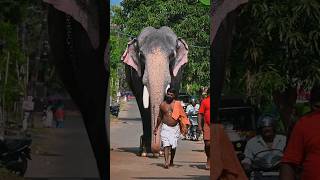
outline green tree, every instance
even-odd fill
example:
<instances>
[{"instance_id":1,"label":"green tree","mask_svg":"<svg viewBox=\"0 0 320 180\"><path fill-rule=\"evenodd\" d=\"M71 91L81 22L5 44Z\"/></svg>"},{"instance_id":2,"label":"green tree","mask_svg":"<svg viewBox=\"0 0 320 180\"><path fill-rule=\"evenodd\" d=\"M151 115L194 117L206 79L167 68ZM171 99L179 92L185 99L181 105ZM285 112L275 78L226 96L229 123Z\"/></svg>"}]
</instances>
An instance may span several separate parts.
<instances>
[{"instance_id":1,"label":"green tree","mask_svg":"<svg viewBox=\"0 0 320 180\"><path fill-rule=\"evenodd\" d=\"M269 0L251 0L242 10L239 19L234 37L233 49L230 58L232 63L232 73L229 73L230 83L235 79L239 79L237 84L228 84L230 87L239 87L249 96L253 96L258 103L263 99L268 102L273 102L278 106L282 118L288 127L290 124L290 118L293 106L296 100L296 93L297 87L302 87L308 89L320 81L320 53L318 44L320 41L320 5L319 1L313 0L287 0L283 1ZM233 66L235 64L239 66Z\"/></svg>"}]
</instances>

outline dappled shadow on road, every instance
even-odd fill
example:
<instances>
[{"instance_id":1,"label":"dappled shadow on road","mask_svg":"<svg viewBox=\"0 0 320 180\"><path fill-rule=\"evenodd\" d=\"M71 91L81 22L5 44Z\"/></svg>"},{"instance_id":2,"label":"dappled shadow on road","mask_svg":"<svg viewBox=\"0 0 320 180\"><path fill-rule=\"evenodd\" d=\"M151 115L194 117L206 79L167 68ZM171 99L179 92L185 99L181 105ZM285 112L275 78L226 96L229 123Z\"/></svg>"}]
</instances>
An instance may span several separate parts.
<instances>
[{"instance_id":1,"label":"dappled shadow on road","mask_svg":"<svg viewBox=\"0 0 320 180\"><path fill-rule=\"evenodd\" d=\"M154 165L164 168L164 162L162 163L151 163L151 165ZM175 166L171 166L168 168L179 168L183 167L183 165L175 164L173 165Z\"/></svg>"},{"instance_id":2,"label":"dappled shadow on road","mask_svg":"<svg viewBox=\"0 0 320 180\"><path fill-rule=\"evenodd\" d=\"M209 175L205 176L197 175L185 175L188 177L131 177L134 179L153 179L158 180L173 179L186 179L201 180L209 180Z\"/></svg>"},{"instance_id":3,"label":"dappled shadow on road","mask_svg":"<svg viewBox=\"0 0 320 180\"><path fill-rule=\"evenodd\" d=\"M118 119L125 122L126 121L141 121L141 118L129 118L125 117L127 118L120 118Z\"/></svg>"},{"instance_id":4,"label":"dappled shadow on road","mask_svg":"<svg viewBox=\"0 0 320 180\"><path fill-rule=\"evenodd\" d=\"M126 152L133 153L133 154L138 155L139 151L139 147L120 147L122 148L118 148L115 150L114 151L122 152Z\"/></svg>"},{"instance_id":5,"label":"dappled shadow on road","mask_svg":"<svg viewBox=\"0 0 320 180\"><path fill-rule=\"evenodd\" d=\"M206 168L205 164L197 164L195 165L189 165L190 167L195 168L206 170Z\"/></svg>"},{"instance_id":6,"label":"dappled shadow on road","mask_svg":"<svg viewBox=\"0 0 320 180\"><path fill-rule=\"evenodd\" d=\"M195 164L202 164L206 162L204 161L181 161L178 160L174 162L182 163Z\"/></svg>"},{"instance_id":7,"label":"dappled shadow on road","mask_svg":"<svg viewBox=\"0 0 320 180\"><path fill-rule=\"evenodd\" d=\"M203 152L204 154L204 150L200 150L196 149L198 150L191 150L194 152Z\"/></svg>"},{"instance_id":8,"label":"dappled shadow on road","mask_svg":"<svg viewBox=\"0 0 320 180\"><path fill-rule=\"evenodd\" d=\"M41 152L36 155L43 156L63 156L63 154L52 153L48 152Z\"/></svg>"}]
</instances>

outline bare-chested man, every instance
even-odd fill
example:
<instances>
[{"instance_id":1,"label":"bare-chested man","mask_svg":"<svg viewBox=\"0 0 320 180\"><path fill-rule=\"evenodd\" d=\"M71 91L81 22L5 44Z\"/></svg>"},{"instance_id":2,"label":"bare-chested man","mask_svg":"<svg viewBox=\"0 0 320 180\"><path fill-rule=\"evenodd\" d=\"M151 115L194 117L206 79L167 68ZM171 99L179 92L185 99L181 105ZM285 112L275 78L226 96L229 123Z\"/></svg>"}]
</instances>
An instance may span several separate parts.
<instances>
[{"instance_id":1,"label":"bare-chested man","mask_svg":"<svg viewBox=\"0 0 320 180\"><path fill-rule=\"evenodd\" d=\"M172 117L173 109L175 103L176 91L172 88L167 89L167 93L165 101L160 104L160 110L156 126L153 133L156 134L159 127L162 122L161 131L161 133L160 133L162 144L164 148L164 153L165 161L164 168L168 169L169 167L174 165L173 162L176 150L177 143L178 139L180 136L180 131L179 122ZM170 165L169 162L169 154L170 150L171 152Z\"/></svg>"}]
</instances>

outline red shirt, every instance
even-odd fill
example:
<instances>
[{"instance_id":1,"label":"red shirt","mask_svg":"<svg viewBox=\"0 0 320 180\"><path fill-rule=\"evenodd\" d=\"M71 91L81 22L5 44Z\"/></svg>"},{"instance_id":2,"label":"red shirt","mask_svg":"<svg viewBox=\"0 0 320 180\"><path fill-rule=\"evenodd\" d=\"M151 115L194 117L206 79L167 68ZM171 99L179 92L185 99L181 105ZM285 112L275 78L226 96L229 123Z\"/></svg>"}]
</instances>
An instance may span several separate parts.
<instances>
[{"instance_id":1,"label":"red shirt","mask_svg":"<svg viewBox=\"0 0 320 180\"><path fill-rule=\"evenodd\" d=\"M291 163L295 165L299 165L303 167L302 177L301 180L320 180L319 170L320 164L320 110L319 110L302 117L296 124L292 132L286 149L283 157L282 162L287 163Z\"/></svg>"},{"instance_id":2,"label":"red shirt","mask_svg":"<svg viewBox=\"0 0 320 180\"><path fill-rule=\"evenodd\" d=\"M58 108L55 112L55 114L54 114L57 119L63 119L64 117L64 110L60 108Z\"/></svg>"},{"instance_id":3,"label":"red shirt","mask_svg":"<svg viewBox=\"0 0 320 180\"><path fill-rule=\"evenodd\" d=\"M203 114L204 114L204 119L206 124L207 123L209 126L210 124L210 96L208 96L208 97L203 100L202 100L199 111L197 112Z\"/></svg>"}]
</instances>

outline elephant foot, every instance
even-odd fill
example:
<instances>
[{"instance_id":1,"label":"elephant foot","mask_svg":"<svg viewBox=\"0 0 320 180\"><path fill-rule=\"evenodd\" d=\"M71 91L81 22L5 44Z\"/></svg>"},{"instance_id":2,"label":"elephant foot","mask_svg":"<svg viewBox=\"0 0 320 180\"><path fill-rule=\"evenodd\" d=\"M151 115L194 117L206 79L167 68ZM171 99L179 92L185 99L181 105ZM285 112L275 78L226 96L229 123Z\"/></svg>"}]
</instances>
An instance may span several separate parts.
<instances>
[{"instance_id":1,"label":"elephant foot","mask_svg":"<svg viewBox=\"0 0 320 180\"><path fill-rule=\"evenodd\" d=\"M156 158L160 157L160 154L158 153L153 153L153 157Z\"/></svg>"},{"instance_id":2,"label":"elephant foot","mask_svg":"<svg viewBox=\"0 0 320 180\"><path fill-rule=\"evenodd\" d=\"M147 157L147 153L145 152L143 152L139 155L142 157Z\"/></svg>"}]
</instances>

